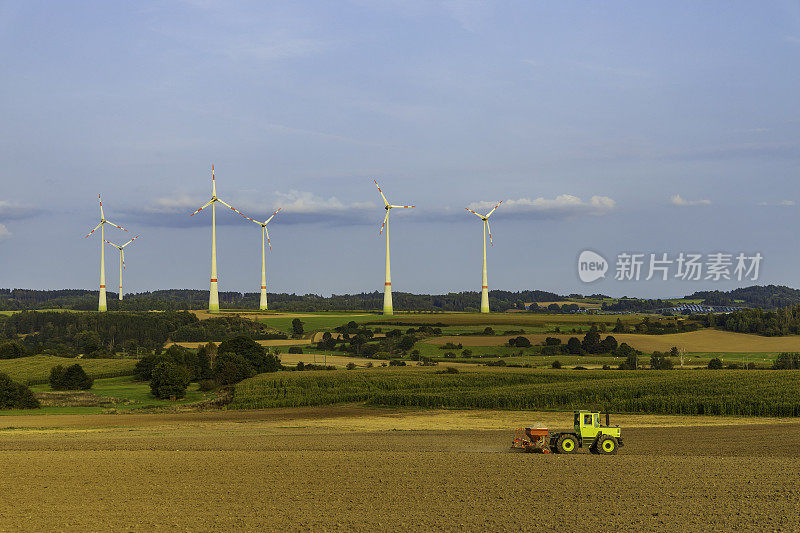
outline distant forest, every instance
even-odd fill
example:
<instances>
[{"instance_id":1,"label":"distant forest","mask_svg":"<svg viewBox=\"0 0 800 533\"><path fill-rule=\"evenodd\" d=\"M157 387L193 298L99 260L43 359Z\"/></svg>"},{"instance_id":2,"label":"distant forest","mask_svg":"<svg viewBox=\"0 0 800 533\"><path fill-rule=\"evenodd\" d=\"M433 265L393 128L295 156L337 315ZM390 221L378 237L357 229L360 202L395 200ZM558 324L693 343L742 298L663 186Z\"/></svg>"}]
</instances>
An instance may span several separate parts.
<instances>
[{"instance_id":1,"label":"distant forest","mask_svg":"<svg viewBox=\"0 0 800 533\"><path fill-rule=\"evenodd\" d=\"M46 309L97 310L97 290L54 290L0 289L0 310L39 310ZM381 310L383 303L383 292L376 291L369 293L323 296L312 294L301 295L281 293L268 295L270 310L297 312ZM734 305L753 308L774 309L800 304L800 290L782 286L769 285L748 287L725 292L719 291L699 291L685 297L715 306ZM176 311L206 308L208 301L208 290L173 289L126 294L123 301L118 300L115 293L108 292L108 310L129 311ZM394 305L396 309L429 312L442 311L478 311L480 306L480 294L477 290L434 295L393 292ZM524 309L524 304L567 300L567 296L546 291L530 290L515 292L492 289L489 293L491 311L502 312L512 309ZM604 302L602 307L605 311L628 312L644 312L673 306L669 300L628 298L624 297L614 302ZM225 309L258 309L259 293L219 292L220 306Z\"/></svg>"},{"instance_id":2,"label":"distant forest","mask_svg":"<svg viewBox=\"0 0 800 533\"><path fill-rule=\"evenodd\" d=\"M54 290L0 289L0 310L37 310L46 309L97 310L97 291L83 290ZM351 295L334 295L327 297L311 294L304 295L288 294L268 294L270 309L280 311L314 312L318 311L381 310L383 305L383 292L376 292ZM206 308L208 304L208 291L183 289L124 294L124 301L118 301L116 293L108 292L108 309L124 311L175 311ZM480 292L465 292L436 295L422 295L400 292L393 292L394 308L418 311L478 311L480 307ZM524 303L564 300L564 296L544 291L526 291L514 292L495 290L489 292L491 311L502 312L512 308L524 309ZM259 293L219 292L220 307L226 309L257 309L259 304Z\"/></svg>"}]
</instances>

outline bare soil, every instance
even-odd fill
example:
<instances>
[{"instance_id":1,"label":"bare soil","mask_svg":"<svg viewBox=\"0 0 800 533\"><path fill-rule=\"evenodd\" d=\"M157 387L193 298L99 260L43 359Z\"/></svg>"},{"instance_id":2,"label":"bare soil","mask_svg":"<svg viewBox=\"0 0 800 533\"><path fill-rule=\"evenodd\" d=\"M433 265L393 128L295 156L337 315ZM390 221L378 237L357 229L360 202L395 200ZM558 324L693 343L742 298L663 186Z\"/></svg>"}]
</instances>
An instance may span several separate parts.
<instances>
[{"instance_id":1,"label":"bare soil","mask_svg":"<svg viewBox=\"0 0 800 533\"><path fill-rule=\"evenodd\" d=\"M245 412L178 413L147 415L29 416L0 417L0 492L0 529L7 530L322 530L505 531L590 528L595 531L688 530L800 530L800 423L795 421L629 416L614 420L622 425L626 445L617 456L519 454L508 451L513 427L538 420L552 426L569 424L570 413L369 410L355 406Z\"/></svg>"}]
</instances>

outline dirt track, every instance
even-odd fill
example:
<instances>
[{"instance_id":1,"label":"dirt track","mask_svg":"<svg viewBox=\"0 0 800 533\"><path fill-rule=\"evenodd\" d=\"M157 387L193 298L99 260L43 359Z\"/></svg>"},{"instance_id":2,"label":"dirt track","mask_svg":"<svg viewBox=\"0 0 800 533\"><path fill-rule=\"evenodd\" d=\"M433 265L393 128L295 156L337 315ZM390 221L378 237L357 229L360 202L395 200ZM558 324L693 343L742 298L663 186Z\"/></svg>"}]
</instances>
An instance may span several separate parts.
<instances>
[{"instance_id":1,"label":"dirt track","mask_svg":"<svg viewBox=\"0 0 800 533\"><path fill-rule=\"evenodd\" d=\"M9 429L24 417L6 421L0 435L0 491L0 529L46 530L253 529L308 530L521 530L533 524L604 531L673 528L684 530L766 529L791 531L800 528L800 423L678 427L632 427L625 430L626 445L618 456L598 457L584 453L568 456L508 453L509 431L486 430L370 431L351 429L374 419L376 427L404 426L403 420L445 420L424 413L380 412L375 415L353 408L227 414L216 412L130 417L100 416L62 421L61 428L45 429L64 417L32 417L26 429ZM454 427L474 422L457 416Z\"/></svg>"}]
</instances>

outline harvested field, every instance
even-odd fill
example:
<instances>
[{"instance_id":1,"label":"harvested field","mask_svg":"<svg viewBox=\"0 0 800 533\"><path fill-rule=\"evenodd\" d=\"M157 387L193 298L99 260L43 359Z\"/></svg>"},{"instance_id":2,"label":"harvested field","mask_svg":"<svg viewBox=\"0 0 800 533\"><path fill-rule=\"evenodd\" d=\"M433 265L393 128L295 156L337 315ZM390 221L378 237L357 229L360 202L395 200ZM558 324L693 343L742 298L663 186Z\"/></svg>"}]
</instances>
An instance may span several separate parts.
<instances>
[{"instance_id":1,"label":"harvested field","mask_svg":"<svg viewBox=\"0 0 800 533\"><path fill-rule=\"evenodd\" d=\"M732 425L680 426L698 419L675 418L676 427L642 427L658 421L647 417L638 427L634 417L619 418L627 443L618 456L599 457L580 452L572 456L516 454L507 451L512 427L541 418L539 413L479 413L450 412L369 410L346 408L225 413L215 412L160 415L0 417L0 460L5 467L1 481L0 524L11 530L321 530L520 530L520 524L539 524L543 528L564 526L610 530L795 530L800 528L800 490L795 483L800 470L800 424L795 422L750 424L741 420L724 420ZM570 420L570 413L549 413L547 420Z\"/></svg>"},{"instance_id":2,"label":"harvested field","mask_svg":"<svg viewBox=\"0 0 800 533\"><path fill-rule=\"evenodd\" d=\"M601 333L601 336L611 335L620 343L624 342L635 348L646 352L659 351L668 351L674 346L693 352L708 353L718 352L737 353L752 353L763 352L767 353L800 351L800 336L770 337L716 330L704 329L685 333L658 335ZM496 335L498 336L445 336L426 339L424 342L440 345L450 342L466 346L501 346L508 342L508 339L516 336ZM574 336L582 338L584 334L540 334L536 335L524 335L534 344L541 344L547 336L559 338L564 342Z\"/></svg>"}]
</instances>

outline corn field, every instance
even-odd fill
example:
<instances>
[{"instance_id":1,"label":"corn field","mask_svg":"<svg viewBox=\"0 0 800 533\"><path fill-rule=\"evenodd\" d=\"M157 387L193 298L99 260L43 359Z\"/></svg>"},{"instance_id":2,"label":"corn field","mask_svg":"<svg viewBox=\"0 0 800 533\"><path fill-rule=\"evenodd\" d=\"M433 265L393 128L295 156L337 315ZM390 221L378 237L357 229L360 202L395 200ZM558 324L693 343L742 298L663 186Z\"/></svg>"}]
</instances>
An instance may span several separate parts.
<instances>
[{"instance_id":1,"label":"corn field","mask_svg":"<svg viewBox=\"0 0 800 533\"><path fill-rule=\"evenodd\" d=\"M504 369L493 371L469 371L456 374L438 374L428 370L402 371L374 369L370 370L280 373L256 376L237 385L231 407L236 409L326 405L344 403L362 403L373 406L430 408L541 410L599 409L622 413L800 417L800 371L691 370L658 372L640 371L564 371Z\"/></svg>"}]
</instances>

